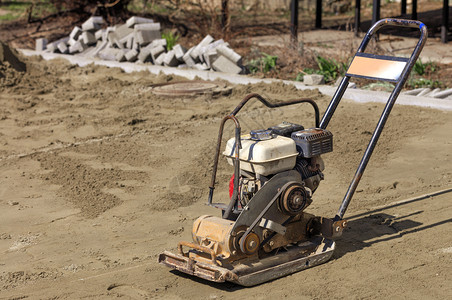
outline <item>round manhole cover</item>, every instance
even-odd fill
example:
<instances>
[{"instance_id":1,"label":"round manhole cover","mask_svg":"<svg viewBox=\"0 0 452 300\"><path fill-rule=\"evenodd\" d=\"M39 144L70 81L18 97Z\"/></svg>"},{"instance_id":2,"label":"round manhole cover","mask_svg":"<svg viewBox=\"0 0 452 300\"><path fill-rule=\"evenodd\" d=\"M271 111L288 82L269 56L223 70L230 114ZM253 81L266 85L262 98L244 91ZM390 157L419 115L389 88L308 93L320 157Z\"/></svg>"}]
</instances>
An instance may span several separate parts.
<instances>
[{"instance_id":1,"label":"round manhole cover","mask_svg":"<svg viewBox=\"0 0 452 300\"><path fill-rule=\"evenodd\" d=\"M183 81L179 82L176 82L153 85L152 92L157 95L174 96L190 96L202 94L211 94L224 92L227 87L223 84L215 82L203 81Z\"/></svg>"}]
</instances>

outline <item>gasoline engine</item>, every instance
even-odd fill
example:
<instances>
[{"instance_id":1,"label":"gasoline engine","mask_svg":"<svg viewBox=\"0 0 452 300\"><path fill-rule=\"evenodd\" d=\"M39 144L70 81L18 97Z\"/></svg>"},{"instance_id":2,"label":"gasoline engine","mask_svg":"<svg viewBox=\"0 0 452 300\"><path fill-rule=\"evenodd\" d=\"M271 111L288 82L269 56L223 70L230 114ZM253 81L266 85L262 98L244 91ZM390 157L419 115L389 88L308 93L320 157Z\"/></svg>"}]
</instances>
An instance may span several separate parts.
<instances>
[{"instance_id":1,"label":"gasoline engine","mask_svg":"<svg viewBox=\"0 0 452 300\"><path fill-rule=\"evenodd\" d=\"M289 244L298 242L306 238L309 225L313 226L314 216L309 214L305 214L304 210L311 204L313 195L323 177L324 164L321 155L333 151L332 133L327 130L316 128L305 129L300 125L285 122L267 129L251 131L248 135L242 135L240 139L241 148L238 155L240 163L237 194L234 196L234 174L230 182L230 198L237 197L236 206L230 213L223 207L223 218L208 216L202 216L194 223L193 232L193 240L203 246L209 247L213 243L217 243L221 249L222 255L230 261L235 257L240 258L244 254L249 255L254 254L262 246L260 256L273 251ZM246 222L236 222L238 217L256 195L262 198L274 198L275 194L279 195L273 203L273 209L268 210L266 218L262 218L252 232L246 233ZM231 138L227 143L223 154L231 165L235 164L236 138ZM286 181L283 189L278 191L273 188L264 189L267 183L272 182L274 177L277 182ZM212 235L213 232L221 232L221 236ZM212 226L217 228L212 231Z\"/></svg>"}]
</instances>

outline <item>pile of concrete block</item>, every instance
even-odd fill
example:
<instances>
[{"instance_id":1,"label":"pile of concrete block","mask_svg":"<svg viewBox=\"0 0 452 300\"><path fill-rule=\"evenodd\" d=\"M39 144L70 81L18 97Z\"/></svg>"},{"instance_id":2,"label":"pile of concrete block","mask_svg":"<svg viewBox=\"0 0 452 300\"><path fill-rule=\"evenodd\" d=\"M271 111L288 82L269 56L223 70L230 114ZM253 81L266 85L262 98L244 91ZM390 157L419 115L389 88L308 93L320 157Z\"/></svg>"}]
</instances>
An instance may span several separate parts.
<instances>
[{"instance_id":1,"label":"pile of concrete block","mask_svg":"<svg viewBox=\"0 0 452 300\"><path fill-rule=\"evenodd\" d=\"M57 53L77 55L121 62L132 62L149 63L171 67L190 68L200 70L210 70L237 74L242 72L242 57L229 47L229 44L220 39L216 40L208 34L198 45L188 49L178 43L168 51L166 39L162 39L160 23L156 23L151 19L134 16L128 19L125 24L118 25L111 27L106 27L102 17L91 17L79 27L75 26L69 36L50 43L45 39L36 39L36 50Z\"/></svg>"},{"instance_id":2,"label":"pile of concrete block","mask_svg":"<svg viewBox=\"0 0 452 300\"><path fill-rule=\"evenodd\" d=\"M452 88L442 90L439 88L434 89L428 88L420 88L411 90L409 90L402 93L406 95L429 97L434 98L444 99L448 99L452 100Z\"/></svg>"}]
</instances>

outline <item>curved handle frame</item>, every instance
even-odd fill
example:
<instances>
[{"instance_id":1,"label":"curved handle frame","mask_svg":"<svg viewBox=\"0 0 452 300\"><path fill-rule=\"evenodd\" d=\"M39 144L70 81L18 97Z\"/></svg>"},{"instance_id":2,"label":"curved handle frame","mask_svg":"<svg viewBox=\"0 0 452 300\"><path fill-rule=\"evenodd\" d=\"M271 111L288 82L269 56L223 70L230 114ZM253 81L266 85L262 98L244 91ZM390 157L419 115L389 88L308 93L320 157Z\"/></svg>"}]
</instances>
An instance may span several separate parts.
<instances>
[{"instance_id":1,"label":"curved handle frame","mask_svg":"<svg viewBox=\"0 0 452 300\"><path fill-rule=\"evenodd\" d=\"M382 28L389 26L399 26L409 28L415 28L420 30L420 37L406 65L399 78L396 82L396 86L390 95L365 152L339 209L337 214L334 219L341 220L344 215L362 176L378 140L385 125L392 108L424 46L427 39L427 28L422 22L413 20L393 19L382 19L376 23L369 29L357 51L359 53L364 52L372 37L376 32ZM320 123L320 128L325 129L329 122L344 94L350 80L350 76L345 76L341 82L328 107Z\"/></svg>"},{"instance_id":2,"label":"curved handle frame","mask_svg":"<svg viewBox=\"0 0 452 300\"><path fill-rule=\"evenodd\" d=\"M213 197L215 186L216 176L223 134L225 124L227 120L232 120L235 124L235 139L237 142L235 143L234 172L234 187L233 194L229 203L224 212L223 217L225 219L230 219L232 211L238 202L238 192L240 169L239 151L241 148L240 138L241 130L240 124L236 116L248 101L254 98L258 99L261 103L270 108L275 108L297 104L302 103L310 103L315 112L315 123L316 127L319 127L319 109L316 103L311 99L307 99L303 98L274 104L269 102L259 94L253 93L246 96L229 115L225 116L221 122L217 141L217 145L215 154L211 181L207 205L212 205Z\"/></svg>"}]
</instances>

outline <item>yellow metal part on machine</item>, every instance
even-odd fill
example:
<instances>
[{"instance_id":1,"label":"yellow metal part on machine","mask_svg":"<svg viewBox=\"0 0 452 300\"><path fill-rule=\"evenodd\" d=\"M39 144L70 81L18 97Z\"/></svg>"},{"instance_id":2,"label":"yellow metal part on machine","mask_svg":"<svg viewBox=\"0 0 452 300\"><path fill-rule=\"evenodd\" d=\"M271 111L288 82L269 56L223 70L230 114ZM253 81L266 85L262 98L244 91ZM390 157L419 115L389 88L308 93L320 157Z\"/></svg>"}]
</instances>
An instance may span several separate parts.
<instances>
[{"instance_id":1,"label":"yellow metal part on machine","mask_svg":"<svg viewBox=\"0 0 452 300\"><path fill-rule=\"evenodd\" d=\"M261 242L258 235L251 233L246 237L245 244L246 253L241 253L239 244L240 240L247 228L239 228L235 231L232 231L234 225L233 221L228 220L212 216L205 215L200 217L194 222L192 234L194 243L210 249L224 261L232 262L242 258L257 255L257 251ZM307 213L302 213L291 220L286 226L286 230L284 235L275 233L272 234L273 231L265 229L263 233L264 240L268 239L263 248L266 253L292 243L296 243L306 239L308 224L315 216ZM193 258L202 259L203 253L197 252L192 254ZM205 260L206 262L210 261L210 256L206 255Z\"/></svg>"},{"instance_id":2,"label":"yellow metal part on machine","mask_svg":"<svg viewBox=\"0 0 452 300\"><path fill-rule=\"evenodd\" d=\"M260 242L259 236L254 233L250 233L245 240L245 245L246 253L241 253L239 244L240 239L247 228L240 228L233 232L234 222L214 216L205 215L200 217L194 222L192 234L193 240L196 244L213 250L217 257L221 257L221 261L225 261L232 262L239 259L252 256L257 253ZM192 256L196 256L198 260L205 254L197 252L198 253L191 253ZM206 255L206 260L210 259Z\"/></svg>"},{"instance_id":3,"label":"yellow metal part on machine","mask_svg":"<svg viewBox=\"0 0 452 300\"><path fill-rule=\"evenodd\" d=\"M192 233L193 241L198 244L205 247L209 248L213 250L217 256L221 256L225 259L229 258L232 254L233 248L231 237L231 231L235 222L229 220L207 215L199 217L194 223Z\"/></svg>"}]
</instances>

